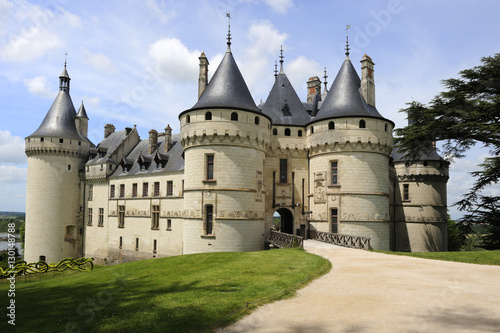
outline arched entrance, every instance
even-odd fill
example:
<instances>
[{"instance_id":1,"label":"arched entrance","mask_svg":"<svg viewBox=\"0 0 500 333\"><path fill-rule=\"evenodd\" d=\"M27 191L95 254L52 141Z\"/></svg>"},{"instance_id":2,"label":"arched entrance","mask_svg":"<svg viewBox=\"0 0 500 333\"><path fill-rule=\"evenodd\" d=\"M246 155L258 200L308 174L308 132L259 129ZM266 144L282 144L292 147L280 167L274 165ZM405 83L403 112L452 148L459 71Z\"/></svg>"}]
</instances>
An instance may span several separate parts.
<instances>
[{"instance_id":1,"label":"arched entrance","mask_svg":"<svg viewBox=\"0 0 500 333\"><path fill-rule=\"evenodd\" d=\"M279 217L280 221L280 231L284 233L293 234L293 215L291 211L285 208L281 208L276 211L274 215L275 217ZM275 215L277 213L279 216Z\"/></svg>"}]
</instances>

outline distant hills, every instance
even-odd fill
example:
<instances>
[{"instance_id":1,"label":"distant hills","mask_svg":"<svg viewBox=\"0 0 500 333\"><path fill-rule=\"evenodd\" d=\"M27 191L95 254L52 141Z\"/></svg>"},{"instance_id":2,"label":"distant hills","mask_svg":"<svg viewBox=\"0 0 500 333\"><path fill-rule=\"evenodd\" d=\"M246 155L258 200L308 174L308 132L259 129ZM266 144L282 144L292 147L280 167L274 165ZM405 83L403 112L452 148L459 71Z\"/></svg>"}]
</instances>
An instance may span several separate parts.
<instances>
[{"instance_id":1,"label":"distant hills","mask_svg":"<svg viewBox=\"0 0 500 333\"><path fill-rule=\"evenodd\" d=\"M18 217L23 217L25 216L25 212L14 212L4 211L0 211L0 218L5 217L17 218Z\"/></svg>"}]
</instances>

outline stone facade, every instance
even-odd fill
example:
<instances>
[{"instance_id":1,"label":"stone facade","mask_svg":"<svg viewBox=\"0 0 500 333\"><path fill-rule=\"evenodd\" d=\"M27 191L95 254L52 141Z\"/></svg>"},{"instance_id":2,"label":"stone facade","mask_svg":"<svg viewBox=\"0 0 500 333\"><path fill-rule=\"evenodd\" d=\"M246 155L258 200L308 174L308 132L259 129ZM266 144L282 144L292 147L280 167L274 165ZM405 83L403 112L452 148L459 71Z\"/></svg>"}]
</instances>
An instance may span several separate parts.
<instances>
[{"instance_id":1,"label":"stone facade","mask_svg":"<svg viewBox=\"0 0 500 333\"><path fill-rule=\"evenodd\" d=\"M28 163L26 259L33 262L41 258L53 262L66 257L93 256L98 263L114 263L158 257L213 251L252 251L264 249L276 213L281 214L281 231L304 236L313 230L368 237L373 248L382 250L425 251L446 250L446 182L448 178L448 164L433 152L411 165L393 151L393 122L382 117L375 108L375 93L372 60L366 56L362 60L362 80L358 77L347 57L330 91L320 95L321 83L317 77L310 78L307 103L300 102L283 71L283 63L276 81L283 85L274 87L266 104L256 107L228 47L228 51L211 81L207 84L208 59L203 53L200 59L199 98L194 107L179 113L180 133L172 135L170 125L162 132L151 130L147 139L142 140L135 127L117 132L112 124L106 124L103 139L96 147L87 140L40 136L40 129L25 140ZM88 118L82 104L76 120L77 135L86 136ZM280 88L289 89L283 100L272 100ZM72 111L70 105L67 110L48 111L62 114ZM66 70L60 80L70 82ZM353 112L349 103L358 105ZM339 97L348 99L340 104Z\"/></svg>"}]
</instances>

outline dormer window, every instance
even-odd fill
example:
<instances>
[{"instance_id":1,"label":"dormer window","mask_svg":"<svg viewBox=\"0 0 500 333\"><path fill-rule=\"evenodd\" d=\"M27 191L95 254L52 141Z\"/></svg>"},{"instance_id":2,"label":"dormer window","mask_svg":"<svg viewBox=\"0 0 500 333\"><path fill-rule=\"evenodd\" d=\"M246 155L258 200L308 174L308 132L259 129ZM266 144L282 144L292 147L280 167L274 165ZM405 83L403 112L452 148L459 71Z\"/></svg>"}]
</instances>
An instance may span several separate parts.
<instances>
[{"instance_id":1,"label":"dormer window","mask_svg":"<svg viewBox=\"0 0 500 333\"><path fill-rule=\"evenodd\" d=\"M59 143L63 143L64 141L61 137L59 140Z\"/></svg>"},{"instance_id":2,"label":"dormer window","mask_svg":"<svg viewBox=\"0 0 500 333\"><path fill-rule=\"evenodd\" d=\"M283 116L292 116L292 114L290 112L290 108L286 102L285 103L282 108L282 112Z\"/></svg>"}]
</instances>

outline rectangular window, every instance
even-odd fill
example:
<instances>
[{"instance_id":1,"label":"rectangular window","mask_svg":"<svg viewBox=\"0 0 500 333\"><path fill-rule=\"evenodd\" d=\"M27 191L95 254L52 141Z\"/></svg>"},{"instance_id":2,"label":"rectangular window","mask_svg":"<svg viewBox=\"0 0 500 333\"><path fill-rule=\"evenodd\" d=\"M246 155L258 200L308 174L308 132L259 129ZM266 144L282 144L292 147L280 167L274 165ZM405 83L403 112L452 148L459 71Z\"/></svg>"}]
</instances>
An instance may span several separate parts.
<instances>
[{"instance_id":1,"label":"rectangular window","mask_svg":"<svg viewBox=\"0 0 500 333\"><path fill-rule=\"evenodd\" d=\"M88 217L87 224L88 226L92 226L92 208L88 208Z\"/></svg>"},{"instance_id":2,"label":"rectangular window","mask_svg":"<svg viewBox=\"0 0 500 333\"><path fill-rule=\"evenodd\" d=\"M110 188L110 198L114 198L115 196L115 185L111 185Z\"/></svg>"},{"instance_id":3,"label":"rectangular window","mask_svg":"<svg viewBox=\"0 0 500 333\"><path fill-rule=\"evenodd\" d=\"M167 221L167 230L171 230L172 228L172 221L173 220L169 219Z\"/></svg>"},{"instance_id":4,"label":"rectangular window","mask_svg":"<svg viewBox=\"0 0 500 333\"><path fill-rule=\"evenodd\" d=\"M120 184L120 194L119 192L120 198L126 197L125 196L125 184Z\"/></svg>"},{"instance_id":5,"label":"rectangular window","mask_svg":"<svg viewBox=\"0 0 500 333\"><path fill-rule=\"evenodd\" d=\"M167 196L172 196L173 194L173 181L167 181Z\"/></svg>"},{"instance_id":6,"label":"rectangular window","mask_svg":"<svg viewBox=\"0 0 500 333\"><path fill-rule=\"evenodd\" d=\"M142 195L143 197L147 197L148 195L148 183L143 183L143 191Z\"/></svg>"},{"instance_id":7,"label":"rectangular window","mask_svg":"<svg viewBox=\"0 0 500 333\"><path fill-rule=\"evenodd\" d=\"M280 159L280 183L287 183L287 159Z\"/></svg>"},{"instance_id":8,"label":"rectangular window","mask_svg":"<svg viewBox=\"0 0 500 333\"><path fill-rule=\"evenodd\" d=\"M153 241L153 253L156 253L157 251L157 241L155 238Z\"/></svg>"},{"instance_id":9,"label":"rectangular window","mask_svg":"<svg viewBox=\"0 0 500 333\"><path fill-rule=\"evenodd\" d=\"M334 234L338 233L338 209L331 209L331 233L335 233Z\"/></svg>"},{"instance_id":10,"label":"rectangular window","mask_svg":"<svg viewBox=\"0 0 500 333\"><path fill-rule=\"evenodd\" d=\"M118 227L120 228L124 228L125 209L125 207L124 205L120 205L119 207L118 205Z\"/></svg>"},{"instance_id":11,"label":"rectangular window","mask_svg":"<svg viewBox=\"0 0 500 333\"><path fill-rule=\"evenodd\" d=\"M404 201L408 201L410 200L409 193L409 184L403 184L403 199Z\"/></svg>"},{"instance_id":12,"label":"rectangular window","mask_svg":"<svg viewBox=\"0 0 500 333\"><path fill-rule=\"evenodd\" d=\"M136 246L135 250L138 251L139 249L139 238L136 238Z\"/></svg>"},{"instance_id":13,"label":"rectangular window","mask_svg":"<svg viewBox=\"0 0 500 333\"><path fill-rule=\"evenodd\" d=\"M160 195L160 183L158 182L154 182L154 195L155 197L159 197Z\"/></svg>"},{"instance_id":14,"label":"rectangular window","mask_svg":"<svg viewBox=\"0 0 500 333\"><path fill-rule=\"evenodd\" d=\"M206 180L214 180L214 155L207 155L206 158L207 163L206 168Z\"/></svg>"},{"instance_id":15,"label":"rectangular window","mask_svg":"<svg viewBox=\"0 0 500 333\"><path fill-rule=\"evenodd\" d=\"M153 209L152 216L152 220L151 229L156 230L160 229L159 228L159 220L160 210L159 205L153 205L152 208Z\"/></svg>"},{"instance_id":16,"label":"rectangular window","mask_svg":"<svg viewBox=\"0 0 500 333\"><path fill-rule=\"evenodd\" d=\"M93 200L93 185L89 185L88 200L91 201Z\"/></svg>"},{"instance_id":17,"label":"rectangular window","mask_svg":"<svg viewBox=\"0 0 500 333\"><path fill-rule=\"evenodd\" d=\"M207 235L211 235L213 231L213 206L211 205L207 205L206 208L206 223L205 234Z\"/></svg>"},{"instance_id":18,"label":"rectangular window","mask_svg":"<svg viewBox=\"0 0 500 333\"><path fill-rule=\"evenodd\" d=\"M332 163L331 161L331 184L334 185L338 184L338 163L337 161L333 161Z\"/></svg>"},{"instance_id":19,"label":"rectangular window","mask_svg":"<svg viewBox=\"0 0 500 333\"><path fill-rule=\"evenodd\" d=\"M103 227L104 219L104 208L99 208L99 218L98 227Z\"/></svg>"},{"instance_id":20,"label":"rectangular window","mask_svg":"<svg viewBox=\"0 0 500 333\"><path fill-rule=\"evenodd\" d=\"M119 238L119 248L121 249L123 244L122 237L121 235Z\"/></svg>"},{"instance_id":21,"label":"rectangular window","mask_svg":"<svg viewBox=\"0 0 500 333\"><path fill-rule=\"evenodd\" d=\"M182 180L182 190L181 188L182 192L181 195L184 196L184 180Z\"/></svg>"},{"instance_id":22,"label":"rectangular window","mask_svg":"<svg viewBox=\"0 0 500 333\"><path fill-rule=\"evenodd\" d=\"M138 189L137 183L133 183L132 186L132 197L137 197L137 193Z\"/></svg>"}]
</instances>

